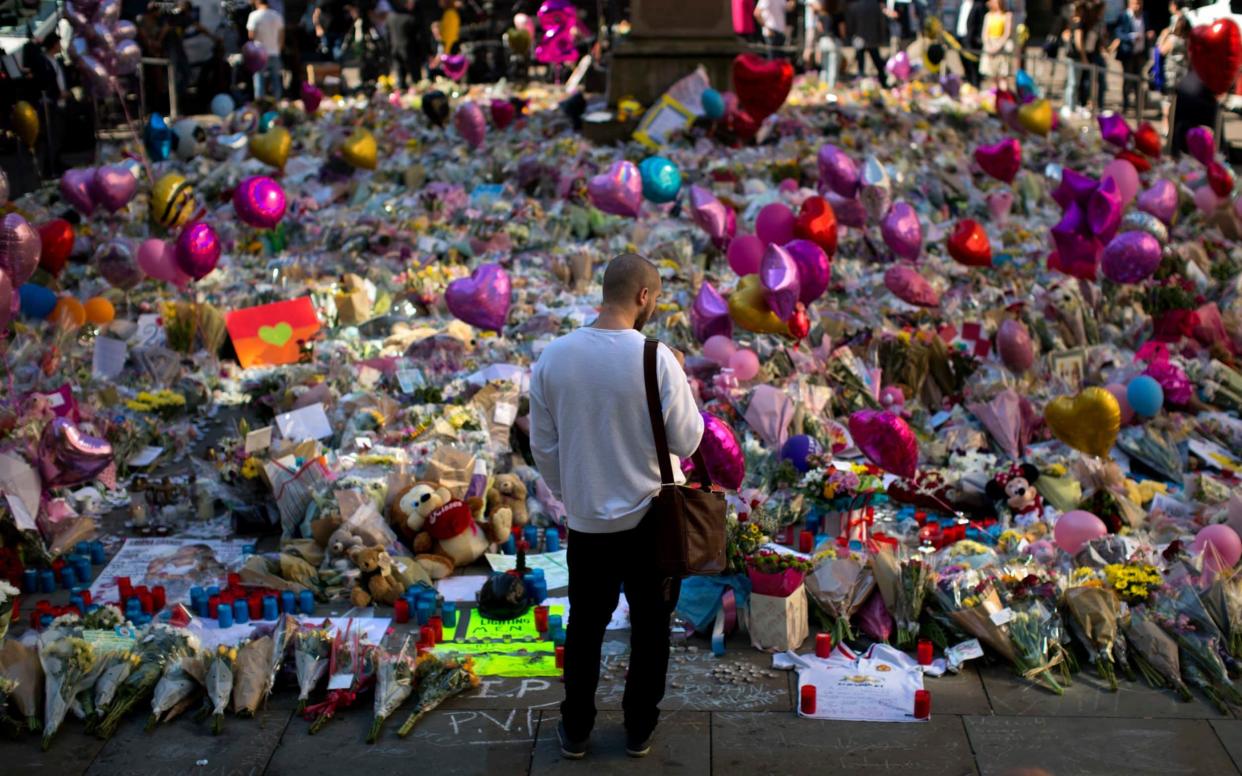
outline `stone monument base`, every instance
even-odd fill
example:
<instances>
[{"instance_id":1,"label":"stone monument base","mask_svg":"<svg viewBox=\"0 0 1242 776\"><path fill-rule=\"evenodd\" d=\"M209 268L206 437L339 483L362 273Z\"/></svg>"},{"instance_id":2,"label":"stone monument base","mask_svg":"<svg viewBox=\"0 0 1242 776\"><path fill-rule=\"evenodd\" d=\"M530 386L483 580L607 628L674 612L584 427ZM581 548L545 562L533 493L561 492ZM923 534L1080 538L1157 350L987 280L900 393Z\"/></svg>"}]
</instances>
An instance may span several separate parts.
<instances>
[{"instance_id":1,"label":"stone monument base","mask_svg":"<svg viewBox=\"0 0 1242 776\"><path fill-rule=\"evenodd\" d=\"M650 106L676 81L694 71L699 65L703 65L713 88L723 92L731 89L731 68L733 59L745 49L738 40L718 37L658 38L630 37L618 44L611 57L607 93L608 104L614 107L621 98L631 96L645 107Z\"/></svg>"}]
</instances>

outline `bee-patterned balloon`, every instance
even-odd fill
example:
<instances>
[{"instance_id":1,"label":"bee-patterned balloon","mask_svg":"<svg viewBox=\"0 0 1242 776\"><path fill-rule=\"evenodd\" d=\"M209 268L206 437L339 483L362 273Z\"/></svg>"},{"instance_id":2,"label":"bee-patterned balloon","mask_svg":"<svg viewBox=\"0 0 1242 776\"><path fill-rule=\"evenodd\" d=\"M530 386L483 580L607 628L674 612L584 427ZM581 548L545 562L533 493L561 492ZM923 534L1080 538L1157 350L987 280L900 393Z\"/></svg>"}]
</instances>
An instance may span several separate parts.
<instances>
[{"instance_id":1,"label":"bee-patterned balloon","mask_svg":"<svg viewBox=\"0 0 1242 776\"><path fill-rule=\"evenodd\" d=\"M182 226L189 221L195 211L196 204L192 187L184 177L175 173L168 173L157 181L151 193L151 216L159 225L170 229Z\"/></svg>"}]
</instances>

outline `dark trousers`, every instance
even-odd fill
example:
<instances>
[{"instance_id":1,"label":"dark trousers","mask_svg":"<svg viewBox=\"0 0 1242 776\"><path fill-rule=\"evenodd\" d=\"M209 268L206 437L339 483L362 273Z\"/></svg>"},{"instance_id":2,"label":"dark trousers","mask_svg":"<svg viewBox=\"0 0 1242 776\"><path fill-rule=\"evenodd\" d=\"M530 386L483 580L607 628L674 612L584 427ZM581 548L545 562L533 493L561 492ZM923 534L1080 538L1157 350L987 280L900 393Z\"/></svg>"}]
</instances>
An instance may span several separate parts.
<instances>
[{"instance_id":1,"label":"dark trousers","mask_svg":"<svg viewBox=\"0 0 1242 776\"><path fill-rule=\"evenodd\" d=\"M976 58L974 61L963 56L961 59L964 73L964 80L973 86L978 87L980 83L979 62Z\"/></svg>"},{"instance_id":2,"label":"dark trousers","mask_svg":"<svg viewBox=\"0 0 1242 776\"><path fill-rule=\"evenodd\" d=\"M860 78L865 76L865 56L869 56L877 72L878 79L882 85L887 85L887 77L885 69L885 64L880 54L878 47L868 47L856 49L856 61L858 72Z\"/></svg>"},{"instance_id":3,"label":"dark trousers","mask_svg":"<svg viewBox=\"0 0 1242 776\"><path fill-rule=\"evenodd\" d=\"M1146 52L1141 52L1122 59L1123 71L1128 76L1141 76L1148 61ZM1136 103L1138 98L1139 82L1138 78L1124 78L1123 83L1123 111L1128 110L1131 103L1131 93Z\"/></svg>"},{"instance_id":4,"label":"dark trousers","mask_svg":"<svg viewBox=\"0 0 1242 776\"><path fill-rule=\"evenodd\" d=\"M680 581L662 577L652 564L657 515L650 514L634 529L617 533L589 534L570 530L568 542L569 596L570 606L564 665L565 698L560 709L567 736L577 742L588 738L596 718L595 694L598 686L603 638L623 586L630 608L631 634L631 654L622 705L628 734L641 740L653 731L659 719L659 704L664 697L669 657L669 622L680 592Z\"/></svg>"}]
</instances>

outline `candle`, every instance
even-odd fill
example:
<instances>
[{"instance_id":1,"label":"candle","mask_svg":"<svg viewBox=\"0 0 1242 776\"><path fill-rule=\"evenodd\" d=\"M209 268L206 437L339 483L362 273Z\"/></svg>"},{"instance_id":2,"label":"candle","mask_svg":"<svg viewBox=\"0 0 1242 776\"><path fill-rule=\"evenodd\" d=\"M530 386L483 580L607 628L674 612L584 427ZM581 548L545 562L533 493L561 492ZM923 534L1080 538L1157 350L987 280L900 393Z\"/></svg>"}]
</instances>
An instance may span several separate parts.
<instances>
[{"instance_id":1,"label":"candle","mask_svg":"<svg viewBox=\"0 0 1242 776\"><path fill-rule=\"evenodd\" d=\"M502 552L505 554L512 555L516 554L516 542L512 534L510 535L501 546Z\"/></svg>"},{"instance_id":2,"label":"candle","mask_svg":"<svg viewBox=\"0 0 1242 776\"><path fill-rule=\"evenodd\" d=\"M457 624L457 610L456 603L447 601L442 604L441 608L442 618L444 625L455 628Z\"/></svg>"},{"instance_id":3,"label":"candle","mask_svg":"<svg viewBox=\"0 0 1242 776\"><path fill-rule=\"evenodd\" d=\"M51 569L39 571L39 593L51 593L55 591L56 585L56 581L55 574Z\"/></svg>"},{"instance_id":4,"label":"candle","mask_svg":"<svg viewBox=\"0 0 1242 776\"><path fill-rule=\"evenodd\" d=\"M221 591L220 587L217 585L212 585L207 588L207 594L209 597L214 596L218 596Z\"/></svg>"},{"instance_id":5,"label":"candle","mask_svg":"<svg viewBox=\"0 0 1242 776\"><path fill-rule=\"evenodd\" d=\"M219 606L218 609L217 620L219 628L230 628L233 624L233 613L232 609L226 606Z\"/></svg>"},{"instance_id":6,"label":"candle","mask_svg":"<svg viewBox=\"0 0 1242 776\"><path fill-rule=\"evenodd\" d=\"M241 581L239 573L233 572L229 572L227 575L227 587L232 588L240 586Z\"/></svg>"},{"instance_id":7,"label":"candle","mask_svg":"<svg viewBox=\"0 0 1242 776\"><path fill-rule=\"evenodd\" d=\"M152 587L151 591L151 595L154 608L154 611L159 611L163 609L167 603L166 598L166 591L163 585L157 585Z\"/></svg>"},{"instance_id":8,"label":"candle","mask_svg":"<svg viewBox=\"0 0 1242 776\"><path fill-rule=\"evenodd\" d=\"M266 621L276 620L279 616L278 605L278 600L276 596L265 596L262 600L262 618Z\"/></svg>"},{"instance_id":9,"label":"candle","mask_svg":"<svg viewBox=\"0 0 1242 776\"><path fill-rule=\"evenodd\" d=\"M39 576L37 571L33 569L25 569L23 573L23 591L27 593L37 593L39 585Z\"/></svg>"},{"instance_id":10,"label":"candle","mask_svg":"<svg viewBox=\"0 0 1242 776\"><path fill-rule=\"evenodd\" d=\"M315 603L313 593L310 591L301 591L299 594L299 608L301 613L308 615L314 613Z\"/></svg>"},{"instance_id":11,"label":"candle","mask_svg":"<svg viewBox=\"0 0 1242 776\"><path fill-rule=\"evenodd\" d=\"M97 565L103 564L106 558L105 552L102 542L96 541L91 543L90 548L90 555L92 564Z\"/></svg>"},{"instance_id":12,"label":"candle","mask_svg":"<svg viewBox=\"0 0 1242 776\"><path fill-rule=\"evenodd\" d=\"M249 618L253 620L258 620L262 618L263 609L262 598L257 594L252 594L248 600L248 604Z\"/></svg>"},{"instance_id":13,"label":"candle","mask_svg":"<svg viewBox=\"0 0 1242 776\"><path fill-rule=\"evenodd\" d=\"M66 565L61 569L60 576L62 585L64 589L69 590L77 584L78 580L74 568L70 565Z\"/></svg>"},{"instance_id":14,"label":"candle","mask_svg":"<svg viewBox=\"0 0 1242 776\"><path fill-rule=\"evenodd\" d=\"M408 623L409 619L410 609L408 601L400 598L394 602L394 618L397 624L403 624Z\"/></svg>"},{"instance_id":15,"label":"candle","mask_svg":"<svg viewBox=\"0 0 1242 776\"><path fill-rule=\"evenodd\" d=\"M800 532L799 539L799 551L803 553L809 553L813 551L814 545L814 535L811 531L805 530Z\"/></svg>"},{"instance_id":16,"label":"candle","mask_svg":"<svg viewBox=\"0 0 1242 776\"><path fill-rule=\"evenodd\" d=\"M546 633L548 630L549 611L547 606L540 605L535 607L534 615L535 626L538 633Z\"/></svg>"},{"instance_id":17,"label":"candle","mask_svg":"<svg viewBox=\"0 0 1242 776\"><path fill-rule=\"evenodd\" d=\"M426 625L429 621L434 609L434 602L425 597L420 597L417 603L416 608L417 623L421 626Z\"/></svg>"},{"instance_id":18,"label":"candle","mask_svg":"<svg viewBox=\"0 0 1242 776\"><path fill-rule=\"evenodd\" d=\"M932 664L933 660L933 645L931 641L926 639L919 639L917 646L917 659L919 664L923 666L928 666Z\"/></svg>"},{"instance_id":19,"label":"candle","mask_svg":"<svg viewBox=\"0 0 1242 776\"><path fill-rule=\"evenodd\" d=\"M233 605L233 620L238 624L245 624L249 622L249 606L247 601L243 600L236 600Z\"/></svg>"},{"instance_id":20,"label":"candle","mask_svg":"<svg viewBox=\"0 0 1242 776\"><path fill-rule=\"evenodd\" d=\"M813 684L802 685L800 692L800 704L801 712L806 715L813 715L816 711L816 688Z\"/></svg>"},{"instance_id":21,"label":"candle","mask_svg":"<svg viewBox=\"0 0 1242 776\"><path fill-rule=\"evenodd\" d=\"M220 599L218 595L214 595L209 597L207 604L207 616L211 618L216 618L218 615L218 610L224 607L220 607ZM229 618L231 625L231 612Z\"/></svg>"},{"instance_id":22,"label":"candle","mask_svg":"<svg viewBox=\"0 0 1242 776\"><path fill-rule=\"evenodd\" d=\"M93 604L93 598L91 593L88 588L83 588L79 593L80 597L82 598L85 605L89 606Z\"/></svg>"},{"instance_id":23,"label":"candle","mask_svg":"<svg viewBox=\"0 0 1242 776\"><path fill-rule=\"evenodd\" d=\"M291 591L282 591L280 597L281 611L286 614L296 614L296 599L295 594Z\"/></svg>"},{"instance_id":24,"label":"candle","mask_svg":"<svg viewBox=\"0 0 1242 776\"><path fill-rule=\"evenodd\" d=\"M154 610L154 601L151 593L147 592L138 596L141 608L141 612L144 614L151 614Z\"/></svg>"},{"instance_id":25,"label":"candle","mask_svg":"<svg viewBox=\"0 0 1242 776\"><path fill-rule=\"evenodd\" d=\"M564 662L565 648L562 644L555 647L555 663L557 669L564 669Z\"/></svg>"},{"instance_id":26,"label":"candle","mask_svg":"<svg viewBox=\"0 0 1242 776\"><path fill-rule=\"evenodd\" d=\"M419 629L420 640L430 646L435 646L436 641L434 628L429 625L424 625Z\"/></svg>"},{"instance_id":27,"label":"candle","mask_svg":"<svg viewBox=\"0 0 1242 776\"><path fill-rule=\"evenodd\" d=\"M429 627L433 628L436 642L439 643L444 641L443 624L442 617L433 615L429 620Z\"/></svg>"},{"instance_id":28,"label":"candle","mask_svg":"<svg viewBox=\"0 0 1242 776\"><path fill-rule=\"evenodd\" d=\"M926 719L930 717L931 707L931 699L930 692L926 690L918 690L915 692L914 705L914 717L918 719Z\"/></svg>"},{"instance_id":29,"label":"candle","mask_svg":"<svg viewBox=\"0 0 1242 776\"><path fill-rule=\"evenodd\" d=\"M820 633L816 635L815 651L816 657L824 659L829 658L833 647L833 643L831 634L824 633Z\"/></svg>"},{"instance_id":30,"label":"candle","mask_svg":"<svg viewBox=\"0 0 1242 776\"><path fill-rule=\"evenodd\" d=\"M560 550L560 536L556 527L550 527L544 531L545 552L556 552Z\"/></svg>"}]
</instances>

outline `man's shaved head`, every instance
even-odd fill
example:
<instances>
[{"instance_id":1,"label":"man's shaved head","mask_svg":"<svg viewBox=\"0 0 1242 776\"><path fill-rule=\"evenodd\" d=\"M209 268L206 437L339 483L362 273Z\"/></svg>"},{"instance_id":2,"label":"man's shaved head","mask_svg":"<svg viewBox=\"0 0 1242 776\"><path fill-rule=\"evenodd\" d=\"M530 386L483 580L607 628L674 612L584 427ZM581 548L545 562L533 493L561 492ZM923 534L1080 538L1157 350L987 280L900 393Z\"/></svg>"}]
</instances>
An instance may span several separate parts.
<instances>
[{"instance_id":1,"label":"man's shaved head","mask_svg":"<svg viewBox=\"0 0 1242 776\"><path fill-rule=\"evenodd\" d=\"M603 302L610 305L627 306L637 305L636 300L641 290L647 288L653 295L660 290L661 283L657 268L649 261L638 254L623 254L611 260L605 271L603 283Z\"/></svg>"}]
</instances>

